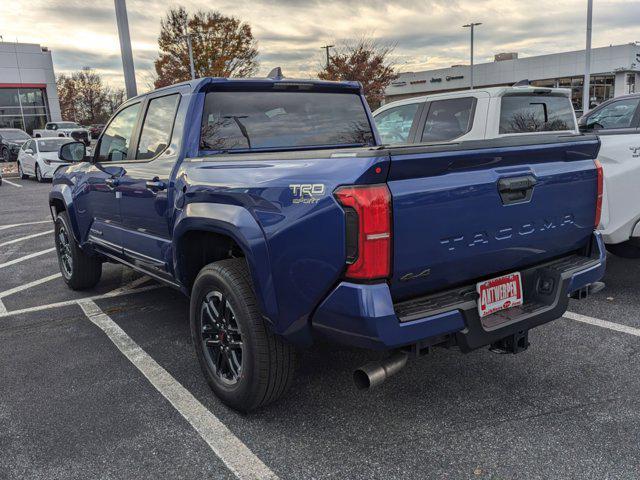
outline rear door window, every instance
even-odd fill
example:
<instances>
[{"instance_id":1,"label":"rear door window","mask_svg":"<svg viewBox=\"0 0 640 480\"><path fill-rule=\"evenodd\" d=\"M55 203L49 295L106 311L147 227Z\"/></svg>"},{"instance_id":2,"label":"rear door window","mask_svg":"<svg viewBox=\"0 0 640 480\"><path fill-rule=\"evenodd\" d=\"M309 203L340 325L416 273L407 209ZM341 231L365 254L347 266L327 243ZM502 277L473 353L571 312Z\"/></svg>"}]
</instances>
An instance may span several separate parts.
<instances>
[{"instance_id":1,"label":"rear door window","mask_svg":"<svg viewBox=\"0 0 640 480\"><path fill-rule=\"evenodd\" d=\"M142 128L136 156L137 159L151 159L163 152L170 143L173 126L179 98L179 94L175 94L156 98L150 100L149 104Z\"/></svg>"},{"instance_id":2,"label":"rear door window","mask_svg":"<svg viewBox=\"0 0 640 480\"><path fill-rule=\"evenodd\" d=\"M291 91L216 91L207 93L205 103L201 132L201 149L218 151L237 150L294 148L300 147L355 146L375 145L375 141L370 123L360 96L354 93Z\"/></svg>"},{"instance_id":3,"label":"rear door window","mask_svg":"<svg viewBox=\"0 0 640 480\"><path fill-rule=\"evenodd\" d=\"M571 101L568 97L530 94L520 94L516 95L507 95L501 98L501 107L499 133L504 134L575 130L575 120L573 108Z\"/></svg>"},{"instance_id":4,"label":"rear door window","mask_svg":"<svg viewBox=\"0 0 640 480\"><path fill-rule=\"evenodd\" d=\"M428 111L421 139L422 142L430 142L447 141L455 139L467 133L471 130L473 122L473 114L475 103L475 97L458 98L432 101L427 104Z\"/></svg>"},{"instance_id":5,"label":"rear door window","mask_svg":"<svg viewBox=\"0 0 640 480\"><path fill-rule=\"evenodd\" d=\"M603 130L627 128L633 127L633 120L640 101L640 97L625 99L613 102L588 116L586 124L589 129L598 130Z\"/></svg>"},{"instance_id":6,"label":"rear door window","mask_svg":"<svg viewBox=\"0 0 640 480\"><path fill-rule=\"evenodd\" d=\"M385 144L406 143L408 140L420 103L413 103L411 104L403 105L386 110L380 113L374 118L382 141Z\"/></svg>"}]
</instances>

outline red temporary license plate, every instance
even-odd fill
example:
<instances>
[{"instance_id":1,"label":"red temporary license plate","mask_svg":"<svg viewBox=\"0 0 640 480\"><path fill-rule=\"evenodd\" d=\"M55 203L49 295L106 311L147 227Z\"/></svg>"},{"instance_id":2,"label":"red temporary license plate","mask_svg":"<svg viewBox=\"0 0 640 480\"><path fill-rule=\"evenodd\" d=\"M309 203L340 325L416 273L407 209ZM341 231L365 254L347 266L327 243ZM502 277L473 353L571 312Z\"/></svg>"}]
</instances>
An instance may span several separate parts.
<instances>
[{"instance_id":1,"label":"red temporary license plate","mask_svg":"<svg viewBox=\"0 0 640 480\"><path fill-rule=\"evenodd\" d=\"M481 318L503 310L523 304L523 298L521 278L520 273L517 272L481 282L477 284L478 302L478 311Z\"/></svg>"}]
</instances>

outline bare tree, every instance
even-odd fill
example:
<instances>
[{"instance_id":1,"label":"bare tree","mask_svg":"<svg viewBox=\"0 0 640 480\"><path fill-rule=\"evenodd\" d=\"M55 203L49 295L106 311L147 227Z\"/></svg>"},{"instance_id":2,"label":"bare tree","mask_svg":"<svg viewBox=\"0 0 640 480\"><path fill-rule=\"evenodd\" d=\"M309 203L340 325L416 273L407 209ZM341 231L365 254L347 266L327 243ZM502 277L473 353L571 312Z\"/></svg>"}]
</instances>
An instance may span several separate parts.
<instances>
[{"instance_id":1,"label":"bare tree","mask_svg":"<svg viewBox=\"0 0 640 480\"><path fill-rule=\"evenodd\" d=\"M364 93L371 108L377 108L383 100L386 87L398 76L390 57L395 47L381 45L373 39L366 37L356 41L344 42L337 48L336 53L330 56L329 66L325 65L318 73L318 78L327 80L359 81L363 86Z\"/></svg>"}]
</instances>

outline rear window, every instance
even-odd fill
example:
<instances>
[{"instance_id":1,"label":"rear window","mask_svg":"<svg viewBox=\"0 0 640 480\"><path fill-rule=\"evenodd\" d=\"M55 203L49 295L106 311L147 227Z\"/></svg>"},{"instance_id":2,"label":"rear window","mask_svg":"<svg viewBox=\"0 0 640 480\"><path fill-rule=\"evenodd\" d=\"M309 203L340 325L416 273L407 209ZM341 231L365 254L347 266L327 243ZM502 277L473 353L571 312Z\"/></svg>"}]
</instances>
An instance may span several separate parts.
<instances>
[{"instance_id":1,"label":"rear window","mask_svg":"<svg viewBox=\"0 0 640 480\"><path fill-rule=\"evenodd\" d=\"M569 98L564 96L553 96L525 95L510 95L502 97L499 133L504 134L537 132L575 130L575 123L573 107Z\"/></svg>"},{"instance_id":2,"label":"rear window","mask_svg":"<svg viewBox=\"0 0 640 480\"><path fill-rule=\"evenodd\" d=\"M66 143L70 143L72 140L68 138L62 138L58 139L54 139L38 140L38 147L40 152L53 152L58 151L59 147Z\"/></svg>"},{"instance_id":3,"label":"rear window","mask_svg":"<svg viewBox=\"0 0 640 480\"><path fill-rule=\"evenodd\" d=\"M374 145L375 141L365 108L359 95L351 93L307 92L293 91L287 92L233 91L207 92L205 103L200 145L203 150L276 149L281 148L325 146L356 146Z\"/></svg>"}]
</instances>

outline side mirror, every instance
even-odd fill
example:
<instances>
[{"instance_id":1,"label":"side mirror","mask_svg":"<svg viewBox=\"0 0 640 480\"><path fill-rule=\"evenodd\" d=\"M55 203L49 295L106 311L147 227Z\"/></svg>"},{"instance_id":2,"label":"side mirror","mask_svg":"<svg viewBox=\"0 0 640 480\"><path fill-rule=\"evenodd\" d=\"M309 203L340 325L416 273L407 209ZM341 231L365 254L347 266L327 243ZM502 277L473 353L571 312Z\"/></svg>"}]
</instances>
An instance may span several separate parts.
<instances>
[{"instance_id":1,"label":"side mirror","mask_svg":"<svg viewBox=\"0 0 640 480\"><path fill-rule=\"evenodd\" d=\"M29 154L33 154L34 152L33 150L29 148L30 149L26 149L24 152L24 153Z\"/></svg>"},{"instance_id":2,"label":"side mirror","mask_svg":"<svg viewBox=\"0 0 640 480\"><path fill-rule=\"evenodd\" d=\"M83 142L71 142L63 145L59 148L58 154L58 158L65 161L72 162L79 162L83 161L86 156L86 147Z\"/></svg>"}]
</instances>

